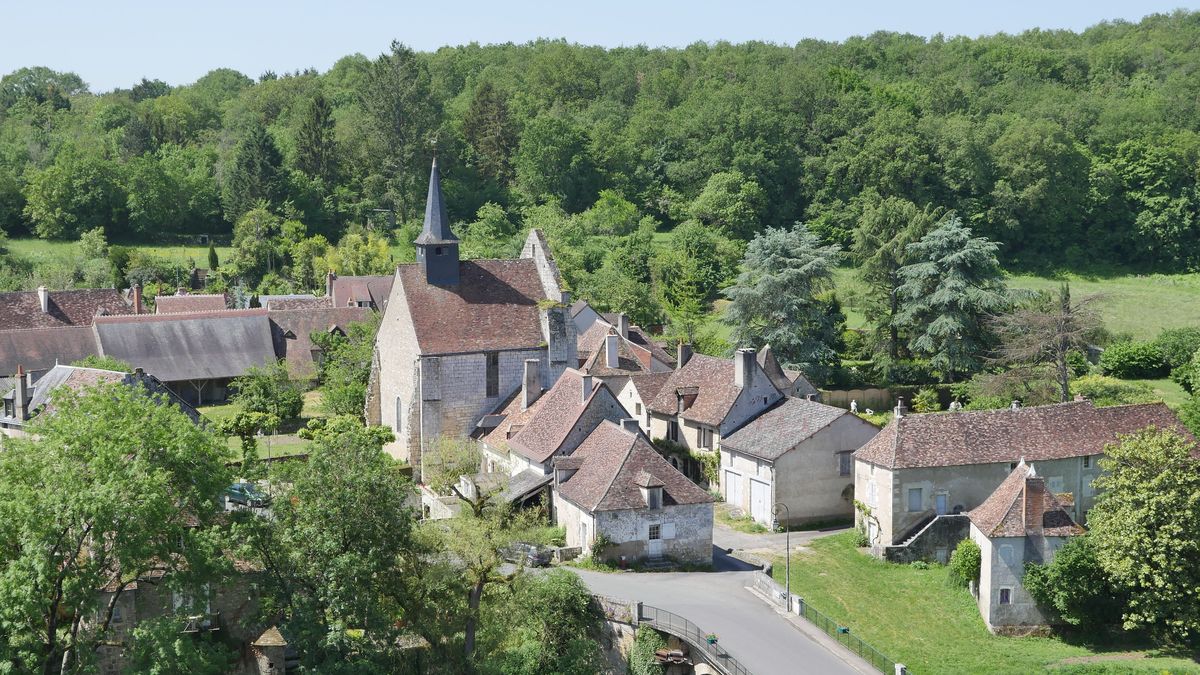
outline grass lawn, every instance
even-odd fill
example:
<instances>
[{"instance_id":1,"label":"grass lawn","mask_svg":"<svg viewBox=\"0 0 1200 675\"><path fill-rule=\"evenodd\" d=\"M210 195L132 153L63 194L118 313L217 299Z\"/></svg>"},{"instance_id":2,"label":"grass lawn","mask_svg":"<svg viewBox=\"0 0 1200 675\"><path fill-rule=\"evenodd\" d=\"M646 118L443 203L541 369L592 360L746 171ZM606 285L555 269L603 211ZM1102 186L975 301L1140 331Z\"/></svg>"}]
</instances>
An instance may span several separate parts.
<instances>
[{"instance_id":1,"label":"grass lawn","mask_svg":"<svg viewBox=\"0 0 1200 675\"><path fill-rule=\"evenodd\" d=\"M264 458L300 454L305 452L309 442L301 438L296 433L279 433L262 437L258 441L259 456ZM297 422L290 425L288 430L303 428L310 419L326 416L321 403L321 393L318 389L304 393L304 406L301 413L301 417ZM214 423L219 424L237 413L240 408L235 402L226 404L205 406L198 409L204 416ZM231 436L227 441L229 448L235 453L234 457L240 457L241 440Z\"/></svg>"},{"instance_id":2,"label":"grass lawn","mask_svg":"<svg viewBox=\"0 0 1200 675\"><path fill-rule=\"evenodd\" d=\"M1187 402L1191 397L1179 384L1168 378L1163 379L1145 380L1127 380L1130 382L1147 385L1171 408L1175 409Z\"/></svg>"},{"instance_id":3,"label":"grass lawn","mask_svg":"<svg viewBox=\"0 0 1200 675\"><path fill-rule=\"evenodd\" d=\"M1200 664L1184 659L1067 643L1057 638L1015 638L994 636L987 631L974 601L966 590L948 586L946 567L934 565L925 570L882 562L860 552L853 545L853 532L814 540L806 551L792 555L792 589L816 609L850 628L853 633L919 675L938 673L1031 673L1053 668L1053 672L1149 672L1200 673ZM780 559L772 570L777 581L782 582L785 567Z\"/></svg>"},{"instance_id":4,"label":"grass lawn","mask_svg":"<svg viewBox=\"0 0 1200 675\"><path fill-rule=\"evenodd\" d=\"M768 528L753 520L749 515L733 516L730 512L731 507L727 504L723 503L719 503L715 505L714 512L715 517L718 522L730 528L744 533L755 534L766 533L770 531Z\"/></svg>"},{"instance_id":5,"label":"grass lawn","mask_svg":"<svg viewBox=\"0 0 1200 675\"><path fill-rule=\"evenodd\" d=\"M20 257L30 259L35 262L66 258L75 256L78 242L72 241L50 241L38 239L11 239L8 243L9 249ZM193 259L198 267L208 268L208 246L172 245L146 245L138 244L132 246L149 252L154 255L173 260L186 266ZM219 260L226 261L231 254L231 247L217 246Z\"/></svg>"}]
</instances>

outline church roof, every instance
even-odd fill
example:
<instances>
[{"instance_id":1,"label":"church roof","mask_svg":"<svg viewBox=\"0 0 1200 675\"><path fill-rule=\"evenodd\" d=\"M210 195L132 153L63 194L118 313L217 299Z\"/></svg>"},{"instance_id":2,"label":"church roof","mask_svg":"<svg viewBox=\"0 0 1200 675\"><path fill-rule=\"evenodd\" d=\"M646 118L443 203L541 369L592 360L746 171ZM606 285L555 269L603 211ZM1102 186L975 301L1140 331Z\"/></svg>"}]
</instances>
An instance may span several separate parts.
<instances>
[{"instance_id":1,"label":"church roof","mask_svg":"<svg viewBox=\"0 0 1200 675\"><path fill-rule=\"evenodd\" d=\"M414 243L423 245L434 244L457 243L459 238L451 231L449 218L446 208L440 184L440 174L435 156L432 164L423 229Z\"/></svg>"}]
</instances>

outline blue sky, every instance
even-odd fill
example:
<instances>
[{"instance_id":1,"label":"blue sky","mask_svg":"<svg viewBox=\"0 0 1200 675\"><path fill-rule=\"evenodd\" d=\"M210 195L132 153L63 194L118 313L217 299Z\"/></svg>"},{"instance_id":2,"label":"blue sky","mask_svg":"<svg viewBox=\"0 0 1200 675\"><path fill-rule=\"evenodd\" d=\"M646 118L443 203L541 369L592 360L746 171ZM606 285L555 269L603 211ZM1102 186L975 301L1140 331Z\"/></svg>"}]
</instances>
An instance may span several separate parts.
<instances>
[{"instance_id":1,"label":"blue sky","mask_svg":"<svg viewBox=\"0 0 1200 675\"><path fill-rule=\"evenodd\" d=\"M131 85L144 76L178 84L189 83L214 67L232 67L254 77L269 69L280 73L311 67L324 71L343 55L359 52L372 56L384 51L394 37L422 51L462 43L522 42L539 37L564 38L574 42L614 46L638 44L680 46L699 40L763 40L791 44L806 38L838 40L879 30L967 36L1041 28L1081 29L1106 19L1138 20L1144 15L1189 5L1168 1L1115 2L1110 0L1003 0L990 2L901 0L864 2L846 0L757 2L753 0L669 2L617 0L594 2L512 0L406 1L328 0L324 1L206 0L187 2L176 0L14 0L0 7L0 75L30 64L77 72L96 91Z\"/></svg>"}]
</instances>

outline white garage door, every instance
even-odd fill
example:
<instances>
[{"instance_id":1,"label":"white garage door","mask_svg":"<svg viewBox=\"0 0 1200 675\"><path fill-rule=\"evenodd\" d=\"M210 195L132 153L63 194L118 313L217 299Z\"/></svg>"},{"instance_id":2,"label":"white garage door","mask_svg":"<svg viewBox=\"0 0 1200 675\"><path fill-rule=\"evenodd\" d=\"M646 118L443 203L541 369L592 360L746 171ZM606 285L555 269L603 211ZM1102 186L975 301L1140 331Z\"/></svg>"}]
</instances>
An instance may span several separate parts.
<instances>
[{"instance_id":1,"label":"white garage door","mask_svg":"<svg viewBox=\"0 0 1200 675\"><path fill-rule=\"evenodd\" d=\"M739 473L731 470L725 470L725 501L731 505L739 508L743 508L743 500L742 477Z\"/></svg>"},{"instance_id":2,"label":"white garage door","mask_svg":"<svg viewBox=\"0 0 1200 675\"><path fill-rule=\"evenodd\" d=\"M769 524L771 520L770 495L770 488L769 484L752 478L750 482L751 490L751 514L754 520L764 524Z\"/></svg>"}]
</instances>

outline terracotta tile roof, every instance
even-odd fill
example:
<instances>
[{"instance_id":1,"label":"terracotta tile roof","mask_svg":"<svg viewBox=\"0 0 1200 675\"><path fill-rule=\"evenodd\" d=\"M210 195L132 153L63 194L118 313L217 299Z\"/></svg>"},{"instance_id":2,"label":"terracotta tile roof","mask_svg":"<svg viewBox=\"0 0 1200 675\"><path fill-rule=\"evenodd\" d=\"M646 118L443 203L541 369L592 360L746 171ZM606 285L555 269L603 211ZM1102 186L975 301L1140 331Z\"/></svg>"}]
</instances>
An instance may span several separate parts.
<instances>
[{"instance_id":1,"label":"terracotta tile roof","mask_svg":"<svg viewBox=\"0 0 1200 675\"><path fill-rule=\"evenodd\" d=\"M46 371L57 364L69 364L99 352L93 328L89 325L15 330L0 330L0 374L12 375L20 365L27 371Z\"/></svg>"},{"instance_id":2,"label":"terracotta tile roof","mask_svg":"<svg viewBox=\"0 0 1200 675\"><path fill-rule=\"evenodd\" d=\"M225 294L196 294L189 295L155 296L155 314L193 313L197 312L222 311L227 309Z\"/></svg>"},{"instance_id":3,"label":"terracotta tile roof","mask_svg":"<svg viewBox=\"0 0 1200 675\"><path fill-rule=\"evenodd\" d=\"M640 373L631 375L630 378L643 402L647 404L655 398L672 376L673 371L668 372L652 373Z\"/></svg>"},{"instance_id":4,"label":"terracotta tile roof","mask_svg":"<svg viewBox=\"0 0 1200 675\"><path fill-rule=\"evenodd\" d=\"M660 345L649 338L640 327L631 324L628 329L628 337L621 340L621 348L628 358L636 360L642 371L651 371L651 357L668 367L674 368L675 359ZM611 322L606 318L595 322L577 338L579 357L581 361L588 361L599 351L602 355L607 334L618 332L614 317ZM616 316L611 314L605 314L604 317ZM603 355L599 362L603 364Z\"/></svg>"},{"instance_id":5,"label":"terracotta tile roof","mask_svg":"<svg viewBox=\"0 0 1200 675\"><path fill-rule=\"evenodd\" d=\"M592 405L610 401L615 404L615 398L600 380L592 378L590 393L585 401L583 397L583 375L577 370L567 369L551 389L542 395L525 411L520 410L522 400L519 390L500 413L506 416L502 423L483 437L484 442L491 448L507 448L535 462L544 462L563 448L563 444L586 410Z\"/></svg>"},{"instance_id":6,"label":"terracotta tile roof","mask_svg":"<svg viewBox=\"0 0 1200 675\"><path fill-rule=\"evenodd\" d=\"M721 447L764 459L774 461L788 451L812 437L841 417L850 414L847 410L800 398L785 398L721 440Z\"/></svg>"},{"instance_id":7,"label":"terracotta tile roof","mask_svg":"<svg viewBox=\"0 0 1200 675\"><path fill-rule=\"evenodd\" d=\"M310 309L329 308L333 307L332 299L328 297L311 297L305 298L269 299L266 303L266 307L269 311L290 310Z\"/></svg>"},{"instance_id":8,"label":"terracotta tile roof","mask_svg":"<svg viewBox=\"0 0 1200 675\"><path fill-rule=\"evenodd\" d=\"M368 320L373 310L359 307L335 307L328 306L280 310L272 309L276 306L273 302L267 313L271 323L276 354L286 359L291 372L296 375L310 377L316 375L312 350L315 346L310 336L316 332L326 333L336 329L345 333L349 324Z\"/></svg>"},{"instance_id":9,"label":"terracotta tile roof","mask_svg":"<svg viewBox=\"0 0 1200 675\"><path fill-rule=\"evenodd\" d=\"M669 464L648 442L642 434L625 431L620 425L610 421L604 421L581 444L573 456L584 460L576 473L557 487L561 496L589 512L647 508L638 484L663 486L663 506L709 503L713 498Z\"/></svg>"},{"instance_id":10,"label":"terracotta tile roof","mask_svg":"<svg viewBox=\"0 0 1200 675\"><path fill-rule=\"evenodd\" d=\"M1027 462L1100 454L1122 434L1133 433L1150 426L1174 429L1191 437L1171 410L1161 403L1115 406L1098 408L1086 400L1051 405L999 410L911 414L891 422L874 438L855 453L855 458L889 468L928 467L1013 462L1023 457Z\"/></svg>"},{"instance_id":11,"label":"terracotta tile roof","mask_svg":"<svg viewBox=\"0 0 1200 675\"><path fill-rule=\"evenodd\" d=\"M535 261L530 259L460 261L460 281L458 285L445 287L427 284L420 264L400 265L397 275L403 287L421 353L428 355L534 348L544 343L538 303L544 296Z\"/></svg>"},{"instance_id":12,"label":"terracotta tile roof","mask_svg":"<svg viewBox=\"0 0 1200 675\"><path fill-rule=\"evenodd\" d=\"M1036 476L1035 465L1022 462L981 505L967 514L973 524L989 537L1016 537L1039 533L1045 536L1071 536L1084 533L1084 528L1075 523L1058 499L1047 489L1043 478Z\"/></svg>"},{"instance_id":13,"label":"terracotta tile roof","mask_svg":"<svg viewBox=\"0 0 1200 675\"><path fill-rule=\"evenodd\" d=\"M388 275L354 276L339 276L334 278L332 293L332 304L336 307L356 306L360 303L371 303L376 309L384 310L396 276Z\"/></svg>"},{"instance_id":14,"label":"terracotta tile roof","mask_svg":"<svg viewBox=\"0 0 1200 675\"><path fill-rule=\"evenodd\" d=\"M734 364L732 360L697 354L691 357L683 368L675 370L654 399L647 405L654 413L674 415L678 410L677 392L684 391L691 396L691 389L695 388L695 399L681 415L684 419L717 427L726 417L741 391L734 383Z\"/></svg>"},{"instance_id":15,"label":"terracotta tile roof","mask_svg":"<svg viewBox=\"0 0 1200 675\"><path fill-rule=\"evenodd\" d=\"M650 372L649 361L649 353L637 347L627 340L619 338L614 329L609 331L603 336L599 347L586 357L586 361L581 367L582 371L601 377ZM607 338L610 334L617 338L617 349L618 363L613 367L609 366L607 360ZM599 321L592 328L602 326Z\"/></svg>"},{"instance_id":16,"label":"terracotta tile roof","mask_svg":"<svg viewBox=\"0 0 1200 675\"><path fill-rule=\"evenodd\" d=\"M66 326L90 326L97 314L132 314L133 310L122 298L120 292L114 289L84 289L80 290L49 291L47 312L42 312L38 292L28 291L0 293L0 330L61 327Z\"/></svg>"}]
</instances>

